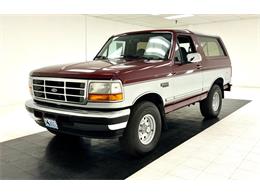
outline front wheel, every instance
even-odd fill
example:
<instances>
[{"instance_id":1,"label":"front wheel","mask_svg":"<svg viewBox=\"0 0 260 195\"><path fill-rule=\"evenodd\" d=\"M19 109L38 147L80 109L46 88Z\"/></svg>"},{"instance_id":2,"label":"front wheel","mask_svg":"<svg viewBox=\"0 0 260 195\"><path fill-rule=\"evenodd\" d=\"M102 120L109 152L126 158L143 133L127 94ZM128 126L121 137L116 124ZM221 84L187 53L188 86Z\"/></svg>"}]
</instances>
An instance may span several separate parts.
<instances>
[{"instance_id":1,"label":"front wheel","mask_svg":"<svg viewBox=\"0 0 260 195\"><path fill-rule=\"evenodd\" d=\"M200 102L200 110L202 115L206 118L215 118L219 115L222 105L222 93L221 89L219 85L213 85L208 94L208 97Z\"/></svg>"},{"instance_id":2,"label":"front wheel","mask_svg":"<svg viewBox=\"0 0 260 195\"><path fill-rule=\"evenodd\" d=\"M127 127L124 132L123 136L120 140L122 146L126 152L134 156L139 156L148 153L153 150L156 146L160 138L162 125L160 112L156 106L152 102L144 101L146 102L141 102L134 106L131 112L131 115Z\"/></svg>"}]
</instances>

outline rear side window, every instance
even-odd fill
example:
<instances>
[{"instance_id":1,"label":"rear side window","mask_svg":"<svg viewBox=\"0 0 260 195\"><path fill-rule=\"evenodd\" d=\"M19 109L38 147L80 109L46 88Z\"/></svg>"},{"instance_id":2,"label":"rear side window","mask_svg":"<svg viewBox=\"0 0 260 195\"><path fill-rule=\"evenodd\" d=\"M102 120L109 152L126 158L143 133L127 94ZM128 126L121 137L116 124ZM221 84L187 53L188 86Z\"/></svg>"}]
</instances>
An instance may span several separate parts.
<instances>
[{"instance_id":1,"label":"rear side window","mask_svg":"<svg viewBox=\"0 0 260 195\"><path fill-rule=\"evenodd\" d=\"M218 39L213 37L199 37L199 41L201 46L203 49L205 56L210 57L214 57L225 56L225 53Z\"/></svg>"}]
</instances>

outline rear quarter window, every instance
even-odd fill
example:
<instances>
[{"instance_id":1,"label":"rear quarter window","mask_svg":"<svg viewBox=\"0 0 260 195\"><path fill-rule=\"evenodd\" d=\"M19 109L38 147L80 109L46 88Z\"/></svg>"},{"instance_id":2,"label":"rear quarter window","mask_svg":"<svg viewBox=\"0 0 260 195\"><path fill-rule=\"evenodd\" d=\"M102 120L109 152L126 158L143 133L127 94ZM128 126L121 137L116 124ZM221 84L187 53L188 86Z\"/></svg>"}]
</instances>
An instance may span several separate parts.
<instances>
[{"instance_id":1,"label":"rear quarter window","mask_svg":"<svg viewBox=\"0 0 260 195\"><path fill-rule=\"evenodd\" d=\"M219 39L214 37L208 37L200 36L199 38L198 36L199 42L200 44L206 57L213 57L226 56L226 55L221 44L220 43Z\"/></svg>"}]
</instances>

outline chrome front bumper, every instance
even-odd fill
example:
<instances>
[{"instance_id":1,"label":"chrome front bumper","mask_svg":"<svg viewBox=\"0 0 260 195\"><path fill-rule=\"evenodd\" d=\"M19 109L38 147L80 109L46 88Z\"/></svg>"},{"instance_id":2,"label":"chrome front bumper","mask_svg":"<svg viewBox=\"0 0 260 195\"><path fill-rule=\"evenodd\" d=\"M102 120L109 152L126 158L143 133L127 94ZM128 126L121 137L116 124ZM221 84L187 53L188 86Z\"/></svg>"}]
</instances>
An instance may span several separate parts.
<instances>
[{"instance_id":1,"label":"chrome front bumper","mask_svg":"<svg viewBox=\"0 0 260 195\"><path fill-rule=\"evenodd\" d=\"M126 128L128 120L130 113L130 109L125 109L113 111L101 111L87 110L72 108L61 108L53 107L45 105L38 104L32 100L28 100L25 104L26 109L31 113L34 120L42 120L42 118L36 115L35 112L41 112L43 117L45 113L50 114L51 114L55 116L62 116L71 117L79 119L83 122L88 121L90 121L90 124L101 124L106 126L108 130L117 130ZM99 121L98 123L96 122Z\"/></svg>"}]
</instances>

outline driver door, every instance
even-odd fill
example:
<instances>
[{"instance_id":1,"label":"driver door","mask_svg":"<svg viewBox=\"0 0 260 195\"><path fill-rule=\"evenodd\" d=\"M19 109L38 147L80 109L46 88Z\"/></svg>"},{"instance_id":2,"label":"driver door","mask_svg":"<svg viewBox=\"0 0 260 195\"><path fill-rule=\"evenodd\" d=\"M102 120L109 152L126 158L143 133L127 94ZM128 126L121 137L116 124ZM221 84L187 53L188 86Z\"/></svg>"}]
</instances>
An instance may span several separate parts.
<instances>
[{"instance_id":1,"label":"driver door","mask_svg":"<svg viewBox=\"0 0 260 195\"><path fill-rule=\"evenodd\" d=\"M173 68L173 85L174 101L177 101L189 98L198 95L202 93L203 78L201 69L202 67L200 62L198 63L192 63L188 61L187 56L189 53L193 53L197 52L192 37L188 35L177 35L177 40L175 52L175 56Z\"/></svg>"}]
</instances>

